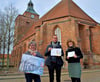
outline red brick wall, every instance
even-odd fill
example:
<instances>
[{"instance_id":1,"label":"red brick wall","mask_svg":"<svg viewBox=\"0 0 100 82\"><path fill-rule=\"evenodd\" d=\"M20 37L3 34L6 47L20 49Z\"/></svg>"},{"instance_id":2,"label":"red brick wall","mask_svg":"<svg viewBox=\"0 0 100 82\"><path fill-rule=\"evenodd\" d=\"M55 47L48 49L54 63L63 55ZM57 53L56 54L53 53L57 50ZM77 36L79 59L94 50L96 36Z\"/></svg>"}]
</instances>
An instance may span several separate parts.
<instances>
[{"instance_id":1,"label":"red brick wall","mask_svg":"<svg viewBox=\"0 0 100 82\"><path fill-rule=\"evenodd\" d=\"M66 47L67 49L66 43L68 39L71 39L76 40L76 39L75 35L76 37L75 32L75 25L73 21L74 20L68 17L64 17L66 18L57 19L49 21L44 22L44 23L41 27L36 29L37 30L36 34L37 36L37 40L36 40L39 45L38 47L40 48L38 48L41 53L44 54L45 51L48 44L50 44L51 40L52 42L52 37L54 33L55 28L59 27L61 31L61 41L62 39L61 43L62 41L62 46L64 50L65 53Z\"/></svg>"},{"instance_id":2,"label":"red brick wall","mask_svg":"<svg viewBox=\"0 0 100 82\"><path fill-rule=\"evenodd\" d=\"M15 38L17 38L17 41L21 39L28 31L32 26L34 23L35 22L39 19L39 15L34 14L27 12L26 11L23 15L19 15L16 19L15 24ZM32 16L30 15L34 15L34 19L30 17Z\"/></svg>"},{"instance_id":3,"label":"red brick wall","mask_svg":"<svg viewBox=\"0 0 100 82\"><path fill-rule=\"evenodd\" d=\"M100 56L100 26L95 26L97 27L92 28L94 27L91 27L91 33L92 45L92 50L95 54L99 54Z\"/></svg>"}]
</instances>

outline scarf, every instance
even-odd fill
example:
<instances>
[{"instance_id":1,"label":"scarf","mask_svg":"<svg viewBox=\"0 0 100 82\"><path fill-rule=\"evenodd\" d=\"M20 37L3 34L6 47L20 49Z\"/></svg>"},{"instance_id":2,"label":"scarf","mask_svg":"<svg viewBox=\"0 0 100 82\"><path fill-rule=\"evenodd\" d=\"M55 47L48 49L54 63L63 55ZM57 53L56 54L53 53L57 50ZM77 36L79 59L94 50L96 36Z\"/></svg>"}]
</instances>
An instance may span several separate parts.
<instances>
[{"instance_id":1,"label":"scarf","mask_svg":"<svg viewBox=\"0 0 100 82\"><path fill-rule=\"evenodd\" d=\"M29 49L27 50L31 53L36 53L37 51L38 50L31 51L33 50Z\"/></svg>"},{"instance_id":2,"label":"scarf","mask_svg":"<svg viewBox=\"0 0 100 82\"><path fill-rule=\"evenodd\" d=\"M52 44L53 48L55 48L60 44L58 42L54 43L53 41Z\"/></svg>"}]
</instances>

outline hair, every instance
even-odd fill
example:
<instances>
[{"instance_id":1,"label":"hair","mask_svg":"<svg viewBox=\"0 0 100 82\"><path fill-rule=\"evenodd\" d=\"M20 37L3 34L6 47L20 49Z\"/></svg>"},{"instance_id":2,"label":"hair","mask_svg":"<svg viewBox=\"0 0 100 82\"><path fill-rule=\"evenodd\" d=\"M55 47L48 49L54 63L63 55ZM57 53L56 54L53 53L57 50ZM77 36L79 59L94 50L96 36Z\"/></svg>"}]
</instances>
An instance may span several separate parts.
<instances>
[{"instance_id":1,"label":"hair","mask_svg":"<svg viewBox=\"0 0 100 82\"><path fill-rule=\"evenodd\" d=\"M28 44L28 49L30 45L33 44L36 46L36 42L32 40L32 42L31 40Z\"/></svg>"},{"instance_id":2,"label":"hair","mask_svg":"<svg viewBox=\"0 0 100 82\"><path fill-rule=\"evenodd\" d=\"M73 47L75 47L75 42L73 40L69 39L69 41L68 39L66 44L69 48L69 42L72 42L73 43Z\"/></svg>"}]
</instances>

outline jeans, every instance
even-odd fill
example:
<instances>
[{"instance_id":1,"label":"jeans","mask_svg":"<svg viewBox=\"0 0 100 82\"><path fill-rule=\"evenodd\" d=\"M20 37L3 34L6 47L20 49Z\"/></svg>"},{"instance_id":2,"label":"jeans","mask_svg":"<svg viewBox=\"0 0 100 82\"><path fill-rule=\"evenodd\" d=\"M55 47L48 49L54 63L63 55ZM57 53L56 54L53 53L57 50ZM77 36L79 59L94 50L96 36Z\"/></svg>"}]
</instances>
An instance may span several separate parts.
<instances>
[{"instance_id":1,"label":"jeans","mask_svg":"<svg viewBox=\"0 0 100 82\"><path fill-rule=\"evenodd\" d=\"M25 73L26 82L32 82L33 79L34 81L35 82L41 82L40 76L35 74L29 73Z\"/></svg>"}]
</instances>

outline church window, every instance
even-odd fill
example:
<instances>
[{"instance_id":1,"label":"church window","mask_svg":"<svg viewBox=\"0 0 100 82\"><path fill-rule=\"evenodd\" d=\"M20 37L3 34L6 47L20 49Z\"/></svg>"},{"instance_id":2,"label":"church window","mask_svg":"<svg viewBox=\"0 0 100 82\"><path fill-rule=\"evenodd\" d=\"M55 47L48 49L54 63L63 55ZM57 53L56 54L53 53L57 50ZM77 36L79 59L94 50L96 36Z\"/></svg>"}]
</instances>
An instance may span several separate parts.
<instances>
[{"instance_id":1,"label":"church window","mask_svg":"<svg viewBox=\"0 0 100 82\"><path fill-rule=\"evenodd\" d=\"M56 36L57 34L58 40L61 44L61 32L60 28L56 28L55 31Z\"/></svg>"}]
</instances>

